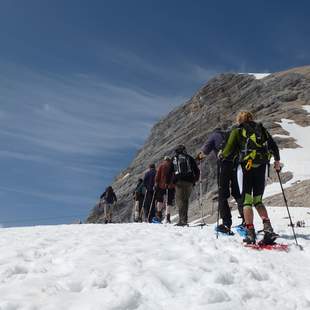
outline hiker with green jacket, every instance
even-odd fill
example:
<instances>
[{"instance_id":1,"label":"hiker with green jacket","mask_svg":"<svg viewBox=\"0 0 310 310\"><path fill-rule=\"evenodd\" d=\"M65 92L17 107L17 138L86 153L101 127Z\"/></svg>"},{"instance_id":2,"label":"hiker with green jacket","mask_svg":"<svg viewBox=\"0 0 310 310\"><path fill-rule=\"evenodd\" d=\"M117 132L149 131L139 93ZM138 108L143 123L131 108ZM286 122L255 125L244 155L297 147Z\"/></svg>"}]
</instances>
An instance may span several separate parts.
<instances>
[{"instance_id":1,"label":"hiker with green jacket","mask_svg":"<svg viewBox=\"0 0 310 310\"><path fill-rule=\"evenodd\" d=\"M225 146L219 157L224 159L229 157L234 154L239 157L240 166L240 170L239 186L242 191L244 210L244 214L247 231L247 236L243 241L247 243L256 243L256 235L253 223L253 213L252 206L254 205L263 222L264 230L264 237L262 242L266 244L273 244L278 235L274 233L267 211L263 203L262 199L265 187L267 170L269 166L270 157L274 156L274 168L280 172L280 156L278 147L270 134L261 123L254 122L252 113L245 111L241 111L237 117L237 122L239 126L232 130Z\"/></svg>"}]
</instances>

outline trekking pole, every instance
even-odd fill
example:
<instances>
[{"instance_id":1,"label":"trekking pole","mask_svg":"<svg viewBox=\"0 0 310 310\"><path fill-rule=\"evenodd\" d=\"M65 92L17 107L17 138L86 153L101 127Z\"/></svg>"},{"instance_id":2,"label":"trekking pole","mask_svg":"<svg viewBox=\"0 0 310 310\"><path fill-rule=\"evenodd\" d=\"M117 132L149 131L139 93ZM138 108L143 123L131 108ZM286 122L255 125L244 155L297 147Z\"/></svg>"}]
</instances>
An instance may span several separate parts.
<instances>
[{"instance_id":1,"label":"trekking pole","mask_svg":"<svg viewBox=\"0 0 310 310\"><path fill-rule=\"evenodd\" d=\"M292 228L293 233L296 244L301 250L303 249L301 245L299 245L297 239L296 234L294 228L294 227L290 213L287 200L285 195L282 183L280 175L280 171L276 170L276 174L277 173L280 185L283 197L287 210L290 222L290 224Z\"/></svg>"},{"instance_id":2,"label":"trekking pole","mask_svg":"<svg viewBox=\"0 0 310 310\"><path fill-rule=\"evenodd\" d=\"M202 199L202 191L203 193L202 184L202 160L200 160L199 165L200 170L199 185L199 202L201 210L201 228L205 225L206 225L205 221L204 220L204 211Z\"/></svg>"},{"instance_id":3,"label":"trekking pole","mask_svg":"<svg viewBox=\"0 0 310 310\"><path fill-rule=\"evenodd\" d=\"M144 195L144 197L141 209L139 213L139 216L142 220L142 215L144 215L144 208L147 195L148 191L147 188Z\"/></svg>"},{"instance_id":4,"label":"trekking pole","mask_svg":"<svg viewBox=\"0 0 310 310\"><path fill-rule=\"evenodd\" d=\"M217 218L217 222L216 237L218 240L219 233L218 228L219 224L220 210L219 202L220 200L220 181L221 169L221 165L220 167L221 163L219 161L217 164L217 175L218 191L218 201Z\"/></svg>"},{"instance_id":5,"label":"trekking pole","mask_svg":"<svg viewBox=\"0 0 310 310\"><path fill-rule=\"evenodd\" d=\"M155 200L156 189L155 189L153 194L149 210L148 217L148 223L150 219L150 215L153 207L154 198Z\"/></svg>"}]
</instances>

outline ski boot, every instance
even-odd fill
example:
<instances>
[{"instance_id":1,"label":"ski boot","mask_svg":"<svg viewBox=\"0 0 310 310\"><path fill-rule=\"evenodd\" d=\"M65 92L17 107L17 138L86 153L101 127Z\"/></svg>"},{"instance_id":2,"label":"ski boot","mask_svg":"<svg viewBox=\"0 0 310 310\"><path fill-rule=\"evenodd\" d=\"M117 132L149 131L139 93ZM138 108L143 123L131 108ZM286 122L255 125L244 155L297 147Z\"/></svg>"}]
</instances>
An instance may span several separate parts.
<instances>
[{"instance_id":1,"label":"ski boot","mask_svg":"<svg viewBox=\"0 0 310 310\"><path fill-rule=\"evenodd\" d=\"M247 244L255 244L256 242L256 235L255 230L253 225L248 225L247 228L247 234L246 238L243 239L243 243L244 242Z\"/></svg>"},{"instance_id":2,"label":"ski boot","mask_svg":"<svg viewBox=\"0 0 310 310\"><path fill-rule=\"evenodd\" d=\"M217 225L216 231L229 235L233 235L235 234L231 231L230 227L227 226L223 224L222 224L218 226Z\"/></svg>"},{"instance_id":3,"label":"ski boot","mask_svg":"<svg viewBox=\"0 0 310 310\"><path fill-rule=\"evenodd\" d=\"M264 219L263 222L264 230L263 228L264 233L264 237L263 238L260 242L260 244L265 245L271 245L275 244L275 240L280 236L278 234L274 233L273 228L272 229L271 223L269 219Z\"/></svg>"}]
</instances>

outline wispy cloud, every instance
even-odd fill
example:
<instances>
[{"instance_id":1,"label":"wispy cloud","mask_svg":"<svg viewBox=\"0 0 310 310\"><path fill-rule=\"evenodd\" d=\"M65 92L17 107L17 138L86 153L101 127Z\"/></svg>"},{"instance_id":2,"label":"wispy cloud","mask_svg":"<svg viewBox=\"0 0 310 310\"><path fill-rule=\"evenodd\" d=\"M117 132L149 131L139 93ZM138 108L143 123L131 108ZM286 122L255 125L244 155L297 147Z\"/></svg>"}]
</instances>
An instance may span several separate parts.
<instances>
[{"instance_id":1,"label":"wispy cloud","mask_svg":"<svg viewBox=\"0 0 310 310\"><path fill-rule=\"evenodd\" d=\"M90 203L90 202L94 200L92 197L87 197L81 198L80 196L68 195L60 194L56 195L52 194L48 194L40 191L27 190L23 189L13 188L0 185L0 190L7 192L24 195L27 196L31 196L37 198L41 198L45 200L51 200L49 201L59 202L63 204L68 204L81 203L86 205Z\"/></svg>"},{"instance_id":2,"label":"wispy cloud","mask_svg":"<svg viewBox=\"0 0 310 310\"><path fill-rule=\"evenodd\" d=\"M5 83L1 83L2 123L0 136L9 136L19 142L30 144L36 147L64 153L95 154L106 152L125 147L136 147L141 144L149 129L145 124L152 123L162 115L184 100L182 97L165 97L152 94L145 91L141 91L107 83L93 77L81 76L67 78L47 77L28 72L23 72L28 78L21 80L12 79L10 87L5 87ZM9 77L4 78L7 82Z\"/></svg>"}]
</instances>

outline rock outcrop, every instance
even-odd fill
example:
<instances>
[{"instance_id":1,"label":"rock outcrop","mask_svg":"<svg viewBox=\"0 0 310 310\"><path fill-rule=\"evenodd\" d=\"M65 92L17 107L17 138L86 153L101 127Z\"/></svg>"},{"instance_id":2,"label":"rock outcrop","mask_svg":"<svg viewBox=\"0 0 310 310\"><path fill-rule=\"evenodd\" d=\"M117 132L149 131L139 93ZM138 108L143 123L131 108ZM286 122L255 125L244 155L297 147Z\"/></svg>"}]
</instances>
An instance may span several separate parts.
<instances>
[{"instance_id":1,"label":"rock outcrop","mask_svg":"<svg viewBox=\"0 0 310 310\"><path fill-rule=\"evenodd\" d=\"M310 126L310 120L307 113L301 106L310 104L310 66L308 66L272 74L260 80L251 75L229 73L220 75L212 79L194 95L191 99L172 111L158 122L152 129L150 134L144 145L139 151L129 167L118 175L112 185L119 199L119 205L120 215L123 221L130 221L132 209L132 193L139 177L142 177L149 163L159 163L165 155L171 155L177 144L184 144L187 148L189 153L195 155L205 142L208 136L215 128L224 124L232 124L238 111L243 110L249 110L253 112L257 120L263 121L264 125L273 135L277 134L276 139L280 148L295 148L299 147L294 139L281 137L289 134L280 126L281 119L291 119L301 126ZM203 180L204 203L206 207L206 213L211 213L212 205L211 201L212 195L216 190L216 184L215 159L209 158L204 163L202 172ZM194 202L198 194L194 191L192 198L193 203L190 214L192 219L199 216L198 204ZM95 222L100 221L100 216L92 212L87 222Z\"/></svg>"}]
</instances>

